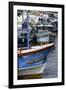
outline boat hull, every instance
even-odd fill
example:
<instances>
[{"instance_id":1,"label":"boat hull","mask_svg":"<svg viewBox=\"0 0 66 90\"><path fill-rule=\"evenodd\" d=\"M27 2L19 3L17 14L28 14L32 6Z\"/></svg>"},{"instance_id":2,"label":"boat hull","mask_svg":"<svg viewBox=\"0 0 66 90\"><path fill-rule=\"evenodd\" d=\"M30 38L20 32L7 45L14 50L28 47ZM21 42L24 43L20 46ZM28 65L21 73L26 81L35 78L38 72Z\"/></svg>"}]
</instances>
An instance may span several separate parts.
<instances>
[{"instance_id":1,"label":"boat hull","mask_svg":"<svg viewBox=\"0 0 66 90\"><path fill-rule=\"evenodd\" d=\"M32 67L27 68L18 70L18 76L27 75L35 74L39 74L43 73L46 63Z\"/></svg>"},{"instance_id":2,"label":"boat hull","mask_svg":"<svg viewBox=\"0 0 66 90\"><path fill-rule=\"evenodd\" d=\"M36 48L36 46L31 48L31 49L21 51L20 57L19 55L18 57L18 77L21 76L30 75L39 74L43 73L45 67L47 55L48 55L51 48L52 48L53 44L49 44L47 47L47 45L41 46L37 46Z\"/></svg>"}]
</instances>

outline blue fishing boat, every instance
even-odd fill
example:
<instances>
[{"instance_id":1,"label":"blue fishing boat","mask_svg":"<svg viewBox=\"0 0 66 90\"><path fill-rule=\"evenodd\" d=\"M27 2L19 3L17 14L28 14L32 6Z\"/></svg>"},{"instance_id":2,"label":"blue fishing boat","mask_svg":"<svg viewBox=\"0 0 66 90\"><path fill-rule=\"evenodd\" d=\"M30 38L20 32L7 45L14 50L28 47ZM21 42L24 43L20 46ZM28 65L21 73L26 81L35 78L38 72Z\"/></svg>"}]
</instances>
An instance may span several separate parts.
<instances>
[{"instance_id":1,"label":"blue fishing boat","mask_svg":"<svg viewBox=\"0 0 66 90\"><path fill-rule=\"evenodd\" d=\"M49 32L48 30L44 30L43 27L45 26L41 25L37 26L39 25L36 26L39 27L36 31L38 32L34 33L34 36L32 33L32 37L30 37L31 35L30 31L31 31L29 28L29 18L27 14L27 17L22 24L22 29L18 31L18 35L19 33L18 38L18 48L17 52L18 60L18 68L17 66L18 70L18 76L27 75L38 74L42 74L44 70L46 62L47 55L48 55L51 49L54 45L54 43L50 43L49 45ZM48 42L47 44L43 44L46 42ZM40 26L41 28L39 31Z\"/></svg>"},{"instance_id":2,"label":"blue fishing boat","mask_svg":"<svg viewBox=\"0 0 66 90\"><path fill-rule=\"evenodd\" d=\"M48 44L40 46L36 46L29 48L31 49L24 50L20 50L19 48L18 53L18 74L19 76L24 75L38 74L44 73L43 72L45 67L47 55L48 55L50 50L54 45L53 43L49 44Z\"/></svg>"}]
</instances>

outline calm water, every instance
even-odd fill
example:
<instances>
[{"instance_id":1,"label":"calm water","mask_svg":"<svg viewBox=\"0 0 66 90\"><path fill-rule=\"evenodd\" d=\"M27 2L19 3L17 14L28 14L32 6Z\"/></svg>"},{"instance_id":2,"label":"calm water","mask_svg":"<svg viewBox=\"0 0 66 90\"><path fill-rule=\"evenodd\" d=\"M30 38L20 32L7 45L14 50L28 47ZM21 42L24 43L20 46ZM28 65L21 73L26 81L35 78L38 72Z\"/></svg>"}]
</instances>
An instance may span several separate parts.
<instances>
[{"instance_id":1,"label":"calm water","mask_svg":"<svg viewBox=\"0 0 66 90\"><path fill-rule=\"evenodd\" d=\"M55 48L56 46L55 50L52 50L51 54L50 52L47 58L47 62L44 70L43 77L44 78L53 78L57 77L58 71L58 55L57 57L58 53L58 50L57 45L58 47L57 43L57 39L56 37L55 44Z\"/></svg>"}]
</instances>

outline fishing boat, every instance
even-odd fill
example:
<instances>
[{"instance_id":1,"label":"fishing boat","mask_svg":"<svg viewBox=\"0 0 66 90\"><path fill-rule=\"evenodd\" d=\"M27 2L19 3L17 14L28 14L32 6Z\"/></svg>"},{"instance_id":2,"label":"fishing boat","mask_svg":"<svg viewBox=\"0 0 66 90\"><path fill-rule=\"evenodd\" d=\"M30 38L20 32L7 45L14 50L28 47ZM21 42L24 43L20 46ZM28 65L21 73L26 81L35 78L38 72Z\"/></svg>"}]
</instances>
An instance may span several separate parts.
<instances>
[{"instance_id":1,"label":"fishing boat","mask_svg":"<svg viewBox=\"0 0 66 90\"><path fill-rule=\"evenodd\" d=\"M31 47L30 49L25 50L21 50L19 49L17 53L18 55L18 76L26 75L39 74L43 73L45 67L47 55L48 55L50 50L54 45L52 42L51 44L49 44L38 46Z\"/></svg>"},{"instance_id":2,"label":"fishing boat","mask_svg":"<svg viewBox=\"0 0 66 90\"><path fill-rule=\"evenodd\" d=\"M49 31L44 27L48 27L45 25L41 25L43 24L37 25L37 26L36 30L34 34L31 34L29 27L29 18L27 14L27 17L22 24L22 29L20 30L18 30L18 45L17 54L18 58L18 62L17 66L18 64L17 70L18 68L18 77L29 75L40 74L42 74L44 70L46 63L46 59L51 49L52 48L54 47L54 43L49 43Z\"/></svg>"},{"instance_id":3,"label":"fishing boat","mask_svg":"<svg viewBox=\"0 0 66 90\"><path fill-rule=\"evenodd\" d=\"M51 32L52 34L53 28L53 23L52 25L49 19L49 17L39 17L39 21L37 22L39 22L36 27L37 31L36 36L37 34L37 42L45 44L49 43L51 41L50 36Z\"/></svg>"},{"instance_id":4,"label":"fishing boat","mask_svg":"<svg viewBox=\"0 0 66 90\"><path fill-rule=\"evenodd\" d=\"M37 25L36 29L37 27L37 34L36 32L37 40L38 43L44 43L42 44L49 43L49 32L47 28L45 28L45 25L41 24L39 25Z\"/></svg>"}]
</instances>

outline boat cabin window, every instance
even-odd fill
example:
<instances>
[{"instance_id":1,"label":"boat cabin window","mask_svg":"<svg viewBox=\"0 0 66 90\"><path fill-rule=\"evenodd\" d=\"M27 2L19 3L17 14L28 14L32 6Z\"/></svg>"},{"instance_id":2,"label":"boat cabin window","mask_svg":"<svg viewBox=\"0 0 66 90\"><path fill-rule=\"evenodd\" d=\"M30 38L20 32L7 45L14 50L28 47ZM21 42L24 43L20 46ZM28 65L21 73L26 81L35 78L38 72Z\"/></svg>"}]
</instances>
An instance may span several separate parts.
<instances>
[{"instance_id":1,"label":"boat cabin window","mask_svg":"<svg viewBox=\"0 0 66 90\"><path fill-rule=\"evenodd\" d=\"M18 36L18 47L24 47L22 48L27 47L27 34L22 33L21 33L19 38Z\"/></svg>"}]
</instances>

